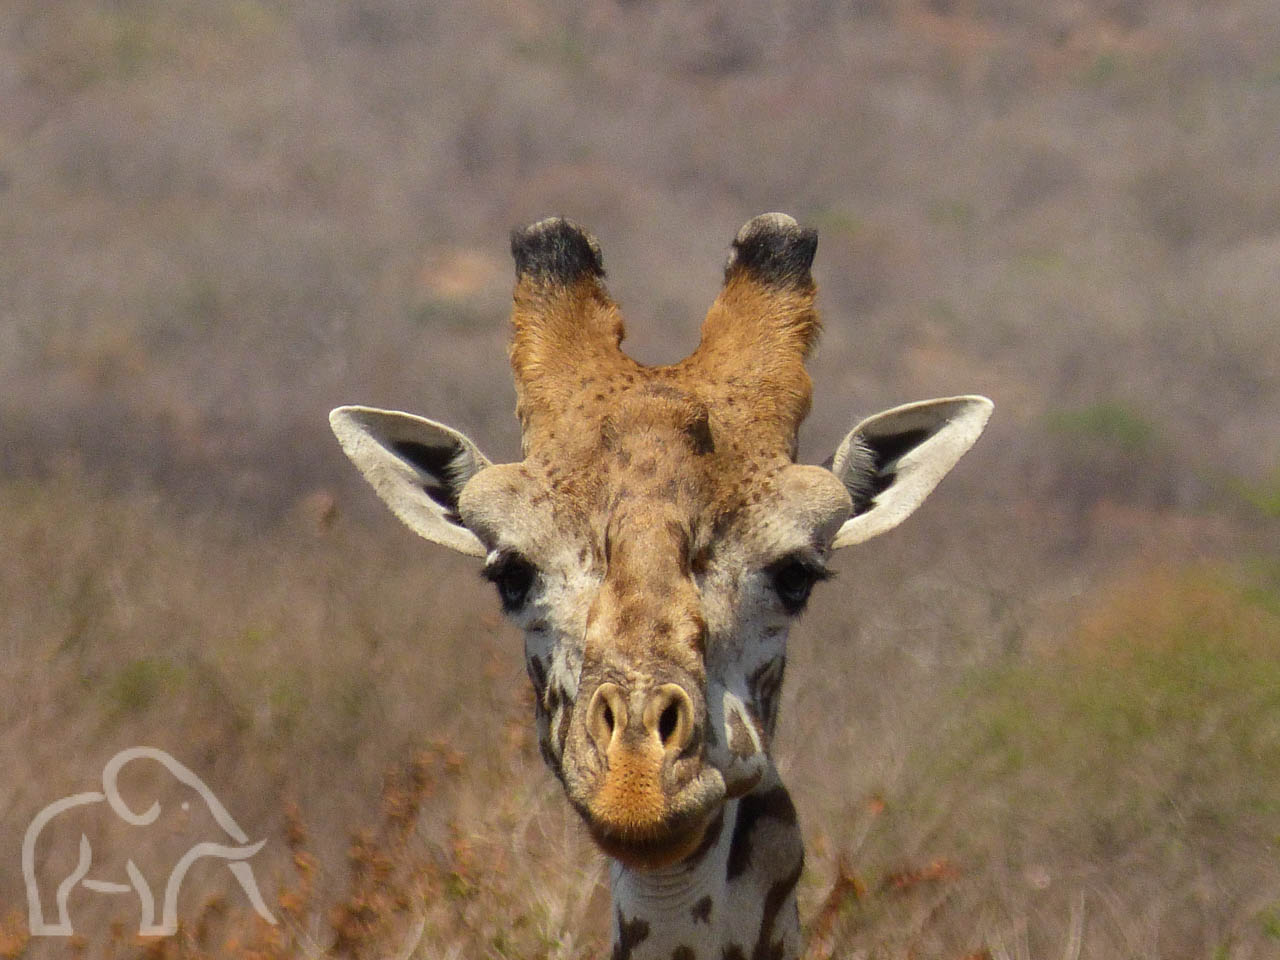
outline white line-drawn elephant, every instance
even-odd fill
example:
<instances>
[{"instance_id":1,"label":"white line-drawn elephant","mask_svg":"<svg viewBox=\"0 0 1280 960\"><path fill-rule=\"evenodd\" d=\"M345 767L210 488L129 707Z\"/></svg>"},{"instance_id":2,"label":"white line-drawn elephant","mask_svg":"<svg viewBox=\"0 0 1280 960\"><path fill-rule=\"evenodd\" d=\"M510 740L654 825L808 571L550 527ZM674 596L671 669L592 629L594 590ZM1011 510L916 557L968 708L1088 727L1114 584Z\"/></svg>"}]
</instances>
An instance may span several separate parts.
<instances>
[{"instance_id":1,"label":"white line-drawn elephant","mask_svg":"<svg viewBox=\"0 0 1280 960\"><path fill-rule=\"evenodd\" d=\"M177 902L181 884L190 867L201 858L223 858L256 912L269 923L277 922L263 900L247 860L261 849L266 839L253 844L200 777L163 750L151 747L134 747L119 752L108 761L103 770L103 790L80 793L50 803L33 818L23 838L22 864L28 899L30 935L36 936L70 936L74 933L66 903L77 885L101 894L137 894L140 906L139 936L167 936L177 932ZM160 763L178 780L194 789L206 804L211 816L238 846L207 842L196 843L178 860L171 871L164 890L160 923L156 924L156 904L151 887L131 858L124 867L129 883L87 877L92 865L92 847L84 832L80 834L78 863L56 886L57 923L46 922L36 875L35 848L42 829L57 817L73 808L105 802L124 822L138 827L152 824L160 814L159 802L136 814L121 797L117 782L122 766L143 757Z\"/></svg>"}]
</instances>

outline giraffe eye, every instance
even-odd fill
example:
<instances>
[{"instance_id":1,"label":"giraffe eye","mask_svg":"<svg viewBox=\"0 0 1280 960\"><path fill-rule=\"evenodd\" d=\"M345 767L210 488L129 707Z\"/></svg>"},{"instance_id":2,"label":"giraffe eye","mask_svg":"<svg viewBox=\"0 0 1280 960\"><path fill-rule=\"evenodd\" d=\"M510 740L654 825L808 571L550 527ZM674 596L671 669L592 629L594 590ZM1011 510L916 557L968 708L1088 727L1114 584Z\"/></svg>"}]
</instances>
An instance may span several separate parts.
<instances>
[{"instance_id":1,"label":"giraffe eye","mask_svg":"<svg viewBox=\"0 0 1280 960\"><path fill-rule=\"evenodd\" d=\"M511 613L523 606L534 583L537 571L531 562L516 552L503 552L484 567L483 576L494 584L497 588L504 612Z\"/></svg>"},{"instance_id":2,"label":"giraffe eye","mask_svg":"<svg viewBox=\"0 0 1280 960\"><path fill-rule=\"evenodd\" d=\"M790 556L777 562L767 570L772 586L787 614L796 615L803 610L814 584L831 576L830 572L818 562L804 557Z\"/></svg>"}]
</instances>

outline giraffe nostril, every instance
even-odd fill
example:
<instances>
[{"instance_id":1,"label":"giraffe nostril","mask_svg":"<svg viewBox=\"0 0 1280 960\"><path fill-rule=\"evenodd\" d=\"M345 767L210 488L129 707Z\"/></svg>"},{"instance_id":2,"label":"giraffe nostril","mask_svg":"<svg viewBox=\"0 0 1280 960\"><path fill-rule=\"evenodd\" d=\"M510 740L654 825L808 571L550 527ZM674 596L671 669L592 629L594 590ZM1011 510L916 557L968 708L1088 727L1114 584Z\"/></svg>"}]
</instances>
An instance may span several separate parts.
<instances>
[{"instance_id":1,"label":"giraffe nostril","mask_svg":"<svg viewBox=\"0 0 1280 960\"><path fill-rule=\"evenodd\" d=\"M690 742L693 732L693 705L686 691L678 684L668 683L655 688L646 704L643 717L645 729L657 737L664 750L680 751Z\"/></svg>"},{"instance_id":2,"label":"giraffe nostril","mask_svg":"<svg viewBox=\"0 0 1280 960\"><path fill-rule=\"evenodd\" d=\"M681 752L690 744L694 735L694 708L689 695L680 685L673 683L661 684L634 703L629 703L623 687L611 682L601 683L590 699L585 718L587 732L600 754L607 755L625 738L633 738L633 748L646 741L663 752Z\"/></svg>"},{"instance_id":3,"label":"giraffe nostril","mask_svg":"<svg viewBox=\"0 0 1280 960\"><path fill-rule=\"evenodd\" d=\"M673 702L666 707L662 712L659 719L659 736L664 745L668 743L677 730L679 715L678 706Z\"/></svg>"},{"instance_id":4,"label":"giraffe nostril","mask_svg":"<svg viewBox=\"0 0 1280 960\"><path fill-rule=\"evenodd\" d=\"M588 733L602 754L607 753L611 744L615 738L626 727L626 703L623 697L621 688L616 684L607 682L599 685L592 697L587 710L586 722Z\"/></svg>"}]
</instances>

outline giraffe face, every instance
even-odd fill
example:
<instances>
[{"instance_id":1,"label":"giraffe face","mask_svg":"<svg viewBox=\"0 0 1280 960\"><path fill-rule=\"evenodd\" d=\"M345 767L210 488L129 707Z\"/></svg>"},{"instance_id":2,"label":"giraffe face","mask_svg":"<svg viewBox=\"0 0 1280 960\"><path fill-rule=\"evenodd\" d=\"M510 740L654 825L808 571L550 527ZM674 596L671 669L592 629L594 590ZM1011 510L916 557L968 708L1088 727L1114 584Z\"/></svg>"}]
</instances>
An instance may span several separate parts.
<instances>
[{"instance_id":1,"label":"giraffe face","mask_svg":"<svg viewBox=\"0 0 1280 960\"><path fill-rule=\"evenodd\" d=\"M912 512L976 439L991 412L990 400L970 396L911 404L866 419L847 434L826 467L796 464L796 434L810 404L810 382L802 364L818 332L811 267L817 236L779 213L750 220L734 240L722 289L703 323L701 341L691 356L668 367L644 367L621 352L622 318L604 286L599 244L564 219L543 221L512 235L516 270L511 357L522 429L523 460L494 466L461 432L408 414L352 406L333 410L329 420L344 449L397 516L424 537L482 559L508 616L522 629L542 752L603 850L625 864L645 870L685 860L711 838L725 800L748 793L766 776L789 627L826 571L829 552L889 530Z\"/></svg>"},{"instance_id":2,"label":"giraffe face","mask_svg":"<svg viewBox=\"0 0 1280 960\"><path fill-rule=\"evenodd\" d=\"M790 622L803 610L813 584L825 577L830 544L852 509L848 489L829 470L745 455L696 396L681 393L656 374L619 391L607 421L574 435L595 448L574 467L538 456L479 472L461 491L458 513L486 548L485 574L494 582L505 611L524 631L527 670L534 688L539 741L544 756L604 852L630 865L649 867L676 862L694 851L726 799L754 788L766 769Z\"/></svg>"}]
</instances>

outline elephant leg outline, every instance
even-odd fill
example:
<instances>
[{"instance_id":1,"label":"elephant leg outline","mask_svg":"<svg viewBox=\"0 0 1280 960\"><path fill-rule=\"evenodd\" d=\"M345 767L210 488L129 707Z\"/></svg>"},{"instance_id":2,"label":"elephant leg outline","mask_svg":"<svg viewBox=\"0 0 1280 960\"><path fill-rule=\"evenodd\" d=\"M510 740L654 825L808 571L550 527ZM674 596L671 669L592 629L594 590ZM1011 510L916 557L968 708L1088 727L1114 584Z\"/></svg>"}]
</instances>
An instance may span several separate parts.
<instances>
[{"instance_id":1,"label":"elephant leg outline","mask_svg":"<svg viewBox=\"0 0 1280 960\"><path fill-rule=\"evenodd\" d=\"M35 847L40 834L49 821L66 810L78 806L102 802L106 798L103 793L94 791L69 796L53 802L39 811L28 826L24 836L22 848L22 866L28 902L28 920L30 933L35 936L72 936L73 930L67 909L67 901L73 888L87 873L91 860L91 852L87 838L82 833L77 867L59 885L55 898L58 911L58 923L46 923L40 896L39 884L35 874Z\"/></svg>"},{"instance_id":2,"label":"elephant leg outline","mask_svg":"<svg viewBox=\"0 0 1280 960\"><path fill-rule=\"evenodd\" d=\"M239 847L234 847L206 842L195 845L176 864L166 884L163 911L163 923L156 929L170 935L177 930L177 898L181 884L191 865L198 859L206 857L217 857L229 862L229 867L249 898L256 911L268 922L274 924L276 920L263 901L250 867L245 861L259 851L266 843L265 839L255 844Z\"/></svg>"}]
</instances>

